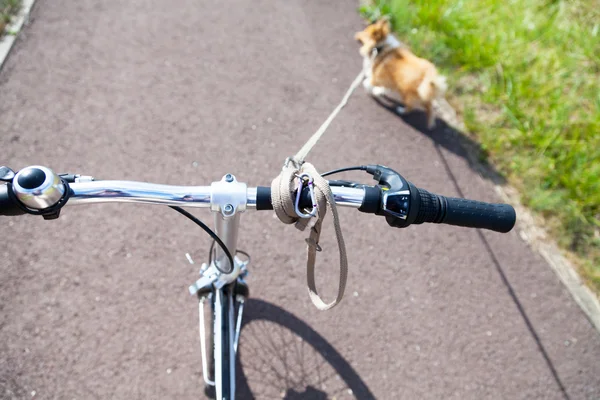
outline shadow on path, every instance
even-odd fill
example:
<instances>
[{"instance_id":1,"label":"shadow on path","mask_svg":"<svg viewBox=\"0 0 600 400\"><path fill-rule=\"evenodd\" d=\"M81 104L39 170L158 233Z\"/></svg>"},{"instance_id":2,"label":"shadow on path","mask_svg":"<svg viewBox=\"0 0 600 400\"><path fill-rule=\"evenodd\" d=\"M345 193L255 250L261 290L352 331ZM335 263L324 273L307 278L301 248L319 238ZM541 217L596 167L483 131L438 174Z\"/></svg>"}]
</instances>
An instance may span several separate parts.
<instances>
[{"instance_id":1,"label":"shadow on path","mask_svg":"<svg viewBox=\"0 0 600 400\"><path fill-rule=\"evenodd\" d=\"M373 98L379 105L432 140L437 145L466 160L471 168L487 179L495 183L501 185L506 183L505 178L491 165L483 161L485 153L480 144L464 133L454 128L439 118L436 121L436 127L432 130L427 129L426 122L426 117L424 112L416 111L403 115L397 113L396 108L402 104L386 96Z\"/></svg>"},{"instance_id":2,"label":"shadow on path","mask_svg":"<svg viewBox=\"0 0 600 400\"><path fill-rule=\"evenodd\" d=\"M243 323L236 366L237 372L237 393L241 399L266 398L278 398L288 400L317 400L331 398L375 399L366 384L343 356L322 336L303 321L284 309L259 299L248 299L245 306Z\"/></svg>"},{"instance_id":3,"label":"shadow on path","mask_svg":"<svg viewBox=\"0 0 600 400\"><path fill-rule=\"evenodd\" d=\"M480 145L465 134L448 125L445 121L437 119L435 128L431 131L427 129L425 114L421 112L413 112L406 115L401 115L397 113L395 108L402 104L388 97L378 98L373 97L375 101L387 110L431 139L435 144L436 150L452 183L460 197L465 197L459 185L458 181L442 151L443 148L467 160L470 167L482 175L497 184L505 184L505 179L490 165L477 160L472 154L479 155L483 153ZM553 378L561 392L564 399L569 400L569 396L557 372L555 367L526 312L506 275L504 269L482 231L477 229L478 236L496 269L501 279L524 322L532 338L535 342Z\"/></svg>"}]
</instances>

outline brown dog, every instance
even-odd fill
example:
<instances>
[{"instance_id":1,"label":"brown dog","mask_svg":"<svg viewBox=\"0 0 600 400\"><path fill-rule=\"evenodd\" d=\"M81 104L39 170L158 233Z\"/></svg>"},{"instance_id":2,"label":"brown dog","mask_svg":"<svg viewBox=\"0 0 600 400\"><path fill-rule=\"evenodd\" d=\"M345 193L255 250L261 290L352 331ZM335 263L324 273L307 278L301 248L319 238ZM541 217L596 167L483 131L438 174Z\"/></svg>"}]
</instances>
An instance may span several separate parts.
<instances>
[{"instance_id":1,"label":"brown dog","mask_svg":"<svg viewBox=\"0 0 600 400\"><path fill-rule=\"evenodd\" d=\"M397 112L401 114L408 113L415 109L425 110L427 117L427 127L432 130L435 126L435 114L433 105L434 101L443 97L447 87L445 78L438 73L434 65L429 61L416 56L390 33L390 26L387 20L382 19L368 26L362 31L356 33L355 37L361 44L360 54L364 57L363 66L366 78L362 84L368 92L375 96L380 96L386 94L397 94L405 107L398 107Z\"/></svg>"}]
</instances>

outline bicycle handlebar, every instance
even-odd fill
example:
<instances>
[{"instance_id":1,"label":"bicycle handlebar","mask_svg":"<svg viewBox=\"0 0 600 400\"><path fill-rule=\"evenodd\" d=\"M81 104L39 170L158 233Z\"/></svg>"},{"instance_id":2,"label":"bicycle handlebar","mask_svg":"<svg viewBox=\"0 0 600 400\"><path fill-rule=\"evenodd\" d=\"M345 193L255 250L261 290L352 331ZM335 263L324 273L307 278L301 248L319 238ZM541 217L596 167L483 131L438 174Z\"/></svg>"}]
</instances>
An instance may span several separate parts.
<instances>
[{"instance_id":1,"label":"bicycle handlebar","mask_svg":"<svg viewBox=\"0 0 600 400\"><path fill-rule=\"evenodd\" d=\"M129 181L90 181L70 183L45 167L28 167L20 172L5 184L0 186L0 215L42 214L47 220L57 218L61 207L67 205L113 202L137 203L202 208L209 208L214 194L212 186L175 186ZM505 204L494 204L465 199L449 198L420 189L389 168L381 166L369 166L368 170L380 184L376 186L343 187L331 186L336 205L356 208L363 212L385 216L388 224L393 227L402 227L429 222L484 229L505 233L512 229L517 217L512 206ZM245 208L260 210L272 209L270 187L247 187ZM303 189L300 200L300 207L310 207L312 203L308 191Z\"/></svg>"},{"instance_id":2,"label":"bicycle handlebar","mask_svg":"<svg viewBox=\"0 0 600 400\"><path fill-rule=\"evenodd\" d=\"M516 214L514 208L507 204L502 204L488 203L467 199L447 197L441 195L433 194L423 189L416 188L416 201L413 205L417 211L414 221L410 221L410 224L433 223L438 223L464 227L486 229L502 233L507 233L513 228L516 220ZM402 220L388 217L387 221L389 225L395 227L402 223Z\"/></svg>"}]
</instances>

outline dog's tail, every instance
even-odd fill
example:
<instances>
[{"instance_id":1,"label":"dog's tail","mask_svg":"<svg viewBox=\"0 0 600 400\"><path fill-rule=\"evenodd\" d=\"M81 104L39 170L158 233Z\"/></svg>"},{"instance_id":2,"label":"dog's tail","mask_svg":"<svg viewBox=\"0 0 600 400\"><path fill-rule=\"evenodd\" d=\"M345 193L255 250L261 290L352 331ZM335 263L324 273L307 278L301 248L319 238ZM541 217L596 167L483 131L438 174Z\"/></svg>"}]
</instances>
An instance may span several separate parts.
<instances>
[{"instance_id":1,"label":"dog's tail","mask_svg":"<svg viewBox=\"0 0 600 400\"><path fill-rule=\"evenodd\" d=\"M423 100L427 100L431 101L441 99L444 95L447 89L447 84L446 79L443 75L438 75L435 70L430 70L426 75L417 90L419 95Z\"/></svg>"},{"instance_id":2,"label":"dog's tail","mask_svg":"<svg viewBox=\"0 0 600 400\"><path fill-rule=\"evenodd\" d=\"M446 92L448 87L446 77L438 74L432 82L433 87L434 86L436 93L436 97L439 98L443 97Z\"/></svg>"}]
</instances>

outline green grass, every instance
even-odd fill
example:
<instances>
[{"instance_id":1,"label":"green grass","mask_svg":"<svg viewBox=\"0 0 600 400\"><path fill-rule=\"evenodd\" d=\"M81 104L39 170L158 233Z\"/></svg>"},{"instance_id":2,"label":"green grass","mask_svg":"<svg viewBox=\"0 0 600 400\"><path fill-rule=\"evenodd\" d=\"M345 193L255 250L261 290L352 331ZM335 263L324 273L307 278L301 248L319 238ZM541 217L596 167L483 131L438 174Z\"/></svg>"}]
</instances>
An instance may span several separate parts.
<instances>
[{"instance_id":1,"label":"green grass","mask_svg":"<svg viewBox=\"0 0 600 400\"><path fill-rule=\"evenodd\" d=\"M519 189L524 203L541 215L562 246L576 255L583 277L600 294L600 0L380 0L369 6L361 7L360 12L369 19L388 14L400 39L408 43L416 54L432 60L449 79L452 102L458 105L469 133L475 136L494 165Z\"/></svg>"},{"instance_id":2,"label":"green grass","mask_svg":"<svg viewBox=\"0 0 600 400\"><path fill-rule=\"evenodd\" d=\"M0 37L3 36L6 25L8 25L10 21L12 16L16 14L20 10L21 4L21 0L0 0Z\"/></svg>"}]
</instances>

